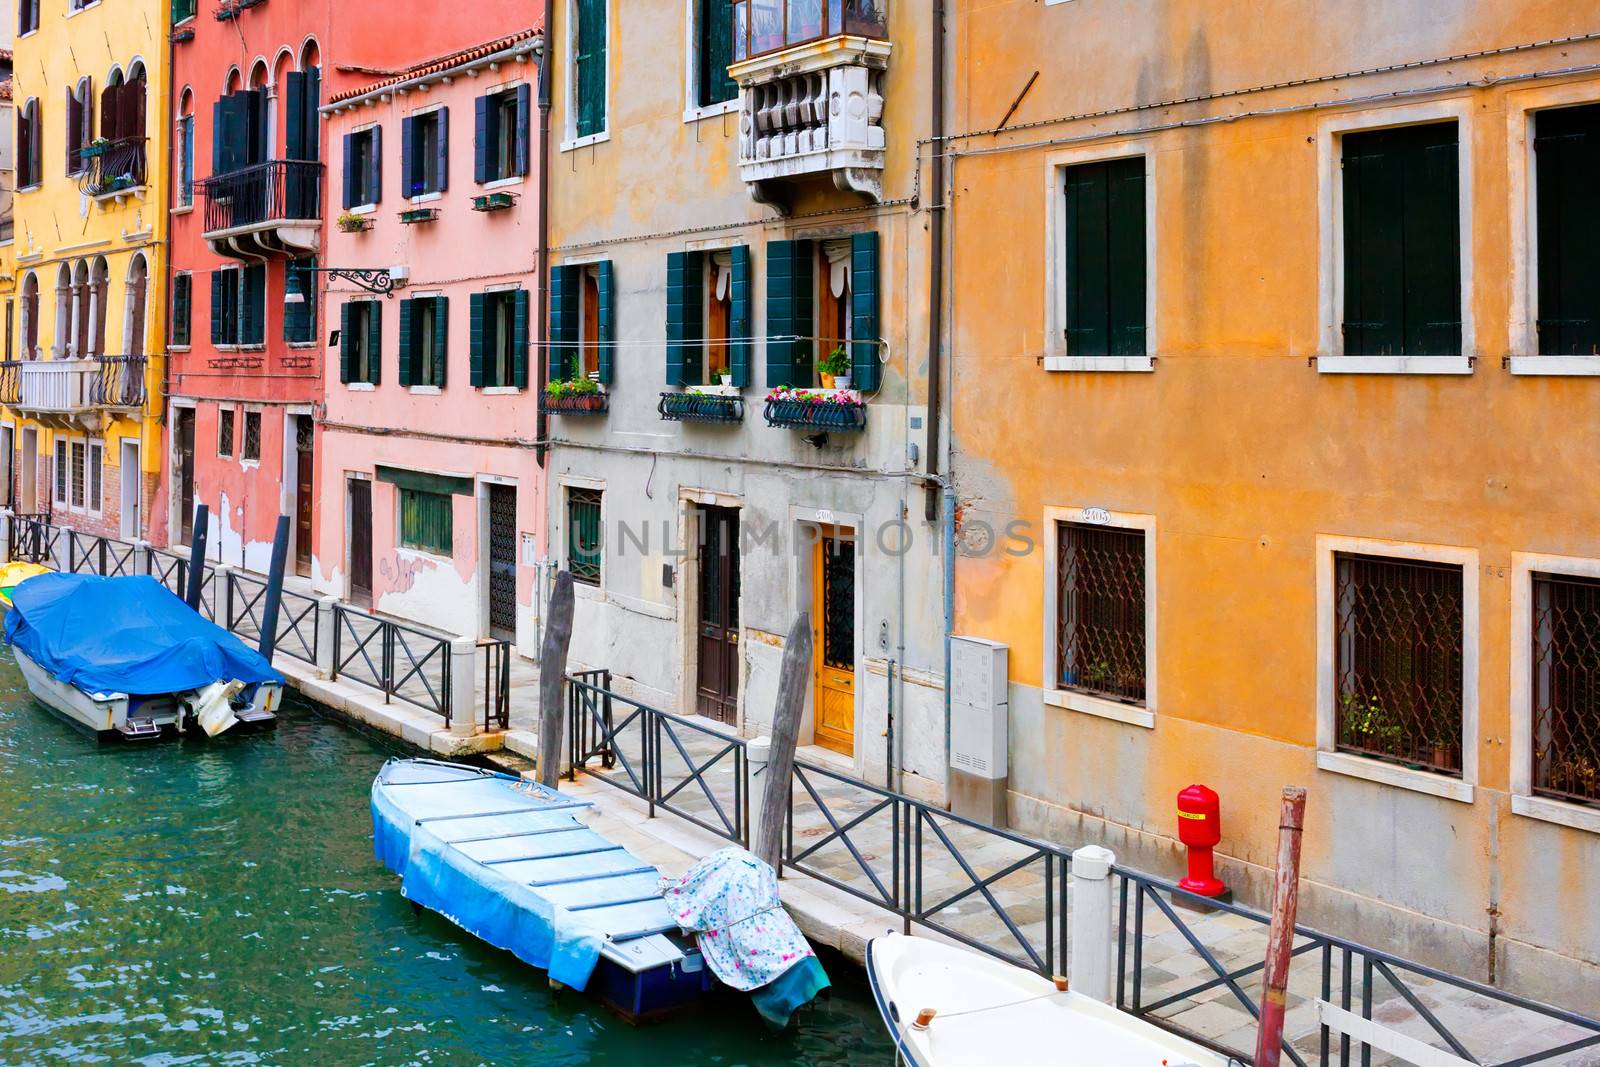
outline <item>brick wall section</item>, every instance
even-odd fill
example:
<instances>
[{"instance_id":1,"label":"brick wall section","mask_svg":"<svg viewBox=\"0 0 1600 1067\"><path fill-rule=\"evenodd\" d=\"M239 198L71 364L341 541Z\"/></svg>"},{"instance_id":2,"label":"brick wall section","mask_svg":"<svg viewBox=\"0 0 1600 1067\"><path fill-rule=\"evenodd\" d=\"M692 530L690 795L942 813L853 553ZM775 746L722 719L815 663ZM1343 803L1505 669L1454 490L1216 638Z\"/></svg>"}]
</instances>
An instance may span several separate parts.
<instances>
[{"instance_id":1,"label":"brick wall section","mask_svg":"<svg viewBox=\"0 0 1600 1067\"><path fill-rule=\"evenodd\" d=\"M108 447L103 464L102 510L98 513L74 510L53 500L55 468L54 454L41 454L38 458L39 509L50 511L53 524L89 534L121 539L122 468L110 462L111 451ZM141 513L143 517L141 536L148 534L149 520L160 480L159 474L140 472ZM20 470L21 456L20 449L12 458L13 470Z\"/></svg>"}]
</instances>

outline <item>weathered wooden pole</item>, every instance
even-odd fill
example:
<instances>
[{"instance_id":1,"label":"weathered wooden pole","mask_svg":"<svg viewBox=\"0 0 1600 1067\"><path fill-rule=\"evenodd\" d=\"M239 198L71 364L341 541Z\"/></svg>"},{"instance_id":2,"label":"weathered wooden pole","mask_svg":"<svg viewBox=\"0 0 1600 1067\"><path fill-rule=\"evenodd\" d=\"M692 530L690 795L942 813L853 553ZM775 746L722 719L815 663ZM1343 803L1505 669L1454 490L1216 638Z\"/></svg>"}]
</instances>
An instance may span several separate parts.
<instances>
[{"instance_id":1,"label":"weathered wooden pole","mask_svg":"<svg viewBox=\"0 0 1600 1067\"><path fill-rule=\"evenodd\" d=\"M548 606L540 662L540 726L537 770L539 783L556 790L560 769L560 751L563 733L564 703L562 697L569 646L573 628L574 598L572 577L568 570L558 572Z\"/></svg>"},{"instance_id":2,"label":"weathered wooden pole","mask_svg":"<svg viewBox=\"0 0 1600 1067\"><path fill-rule=\"evenodd\" d=\"M1298 895L1298 883L1306 794L1304 787L1290 786L1283 789L1280 819L1280 832L1268 946L1264 970L1257 1045L1254 1061L1256 1067L1279 1067L1286 1006L1286 991L1291 963Z\"/></svg>"},{"instance_id":3,"label":"weathered wooden pole","mask_svg":"<svg viewBox=\"0 0 1600 1067\"><path fill-rule=\"evenodd\" d=\"M198 611L203 584L207 534L209 522L209 510L206 504L202 503L197 506L191 538L191 555L185 584L185 600L190 608Z\"/></svg>"},{"instance_id":4,"label":"weathered wooden pole","mask_svg":"<svg viewBox=\"0 0 1600 1067\"><path fill-rule=\"evenodd\" d=\"M809 613L803 611L797 617L786 640L780 671L771 732L770 752L756 831L752 838L755 855L780 872L783 828L789 807L792 771L800 723L811 673L813 638Z\"/></svg>"}]
</instances>

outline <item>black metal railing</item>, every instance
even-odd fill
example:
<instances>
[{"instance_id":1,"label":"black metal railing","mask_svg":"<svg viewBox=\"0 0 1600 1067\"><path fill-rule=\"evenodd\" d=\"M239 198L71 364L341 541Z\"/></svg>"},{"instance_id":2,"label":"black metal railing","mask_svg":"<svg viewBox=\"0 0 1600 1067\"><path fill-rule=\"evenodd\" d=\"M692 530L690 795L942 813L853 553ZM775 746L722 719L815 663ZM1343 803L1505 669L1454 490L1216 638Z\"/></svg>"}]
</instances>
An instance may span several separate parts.
<instances>
[{"instance_id":1,"label":"black metal railing","mask_svg":"<svg viewBox=\"0 0 1600 1067\"><path fill-rule=\"evenodd\" d=\"M448 727L452 719L450 638L392 620L382 619L342 603L333 607L333 647L332 678L347 677L382 691L386 704L396 699L441 716Z\"/></svg>"},{"instance_id":2,"label":"black metal railing","mask_svg":"<svg viewBox=\"0 0 1600 1067\"><path fill-rule=\"evenodd\" d=\"M9 559L47 565L54 560L56 546L61 536L61 529L50 524L50 514L42 513L13 515L9 530Z\"/></svg>"},{"instance_id":3,"label":"black metal railing","mask_svg":"<svg viewBox=\"0 0 1600 1067\"><path fill-rule=\"evenodd\" d=\"M284 220L316 220L320 218L320 193L323 164L315 161L276 160L258 164L205 179L201 186L206 203L205 232L209 234Z\"/></svg>"},{"instance_id":4,"label":"black metal railing","mask_svg":"<svg viewBox=\"0 0 1600 1067\"><path fill-rule=\"evenodd\" d=\"M317 598L289 590L282 590L274 644L275 650L312 666L316 666L318 646L316 614ZM269 583L265 578L231 570L226 572L223 611L226 629L253 642L259 641Z\"/></svg>"},{"instance_id":5,"label":"black metal railing","mask_svg":"<svg viewBox=\"0 0 1600 1067\"><path fill-rule=\"evenodd\" d=\"M714 394L688 392L662 392L658 404L658 413L664 421L689 421L719 423L741 423L744 418L744 400L736 395Z\"/></svg>"},{"instance_id":6,"label":"black metal railing","mask_svg":"<svg viewBox=\"0 0 1600 1067\"><path fill-rule=\"evenodd\" d=\"M144 137L124 137L93 146L96 151L90 156L84 175L82 188L91 196L104 196L145 186L146 180L146 150Z\"/></svg>"},{"instance_id":7,"label":"black metal railing","mask_svg":"<svg viewBox=\"0 0 1600 1067\"><path fill-rule=\"evenodd\" d=\"M1319 989L1318 998L1293 996L1282 1054L1292 1064L1347 1067L1357 1056L1364 1067L1385 1052L1330 1024L1330 1017L1380 1019L1385 1029L1401 1032L1469 1063L1499 1063L1502 1067L1577 1062L1566 1057L1600 1045L1600 1021L1524 998L1361 944L1297 925L1289 980L1291 990ZM1245 1063L1251 1062L1263 967L1269 916L1244 907L1188 894L1169 881L1115 866L1119 885L1116 937L1116 1006ZM1490 1009L1511 1008L1490 1060L1486 1049L1472 1050L1471 1038L1442 1020L1435 1008L1452 1001L1462 1016L1480 1018ZM1241 1014L1234 1041L1211 1039L1184 1026L1181 1015L1203 1003L1217 1010L1220 1002ZM1157 923L1176 933L1201 965L1198 969L1172 953L1170 936L1158 963L1145 965L1144 943ZM1243 917L1259 936L1251 939L1228 916ZM1313 980L1295 980L1310 965L1319 968ZM1177 903L1186 900L1204 909L1180 912ZM1153 997L1147 994L1147 982L1161 982ZM1515 1040L1504 1040L1504 1030L1517 1033Z\"/></svg>"},{"instance_id":8,"label":"black metal railing","mask_svg":"<svg viewBox=\"0 0 1600 1067\"><path fill-rule=\"evenodd\" d=\"M764 416L768 426L852 432L864 431L866 424L866 404L850 400L782 397L770 397L765 401Z\"/></svg>"},{"instance_id":9,"label":"black metal railing","mask_svg":"<svg viewBox=\"0 0 1600 1067\"><path fill-rule=\"evenodd\" d=\"M480 639L478 649L483 659L483 724L486 731L509 729L510 709L512 648L508 641L497 639Z\"/></svg>"},{"instance_id":10,"label":"black metal railing","mask_svg":"<svg viewBox=\"0 0 1600 1067\"><path fill-rule=\"evenodd\" d=\"M90 404L96 407L143 408L147 395L146 382L147 356L142 355L106 355L97 357L97 363L90 387Z\"/></svg>"},{"instance_id":11,"label":"black metal railing","mask_svg":"<svg viewBox=\"0 0 1600 1067\"><path fill-rule=\"evenodd\" d=\"M23 361L19 360L0 361L0 404L16 406L21 403L21 369Z\"/></svg>"}]
</instances>

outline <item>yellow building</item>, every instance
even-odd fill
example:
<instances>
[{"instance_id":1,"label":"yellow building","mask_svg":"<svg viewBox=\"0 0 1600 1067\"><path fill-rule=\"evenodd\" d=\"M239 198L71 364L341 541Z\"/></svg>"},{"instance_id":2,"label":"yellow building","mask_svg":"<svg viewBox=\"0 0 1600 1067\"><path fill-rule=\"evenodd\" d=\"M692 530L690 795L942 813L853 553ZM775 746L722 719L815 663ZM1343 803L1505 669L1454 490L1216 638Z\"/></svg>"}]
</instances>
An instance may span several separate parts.
<instances>
[{"instance_id":1,"label":"yellow building","mask_svg":"<svg viewBox=\"0 0 1600 1067\"><path fill-rule=\"evenodd\" d=\"M0 377L4 430L12 442L5 478L17 488L13 507L20 513L48 513L59 524L127 539L150 536L143 517L160 513L150 507L161 459L158 393L164 348L164 245L167 227L166 110L169 12L162 0L20 0L15 51L16 170L14 358Z\"/></svg>"},{"instance_id":2,"label":"yellow building","mask_svg":"<svg viewBox=\"0 0 1600 1067\"><path fill-rule=\"evenodd\" d=\"M1573 1006L1592 1008L1600 967L1600 701L1593 683L1600 640L1600 509L1590 483L1600 442L1600 214L1592 161L1600 141L1600 11L1595 3L1327 2L1007 0L955 4L953 135L946 143L952 234L953 457L967 554L957 564L955 630L1010 647L1010 816L1015 826L1062 841L1108 843L1132 867L1177 872L1175 794L1199 780L1223 795L1223 876L1252 904L1269 898L1280 786L1310 787L1301 914L1307 923Z\"/></svg>"}]
</instances>

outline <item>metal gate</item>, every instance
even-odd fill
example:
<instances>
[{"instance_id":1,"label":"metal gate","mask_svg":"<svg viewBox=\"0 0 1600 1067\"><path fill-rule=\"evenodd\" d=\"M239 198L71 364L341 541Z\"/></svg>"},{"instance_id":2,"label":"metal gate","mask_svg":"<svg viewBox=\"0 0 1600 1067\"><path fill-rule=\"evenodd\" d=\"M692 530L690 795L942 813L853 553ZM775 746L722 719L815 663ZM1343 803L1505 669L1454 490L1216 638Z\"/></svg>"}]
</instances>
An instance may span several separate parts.
<instances>
[{"instance_id":1,"label":"metal gate","mask_svg":"<svg viewBox=\"0 0 1600 1067\"><path fill-rule=\"evenodd\" d=\"M508 640L515 640L517 571L516 560L517 520L516 487L490 484L488 488L489 520L489 622L491 635Z\"/></svg>"}]
</instances>

